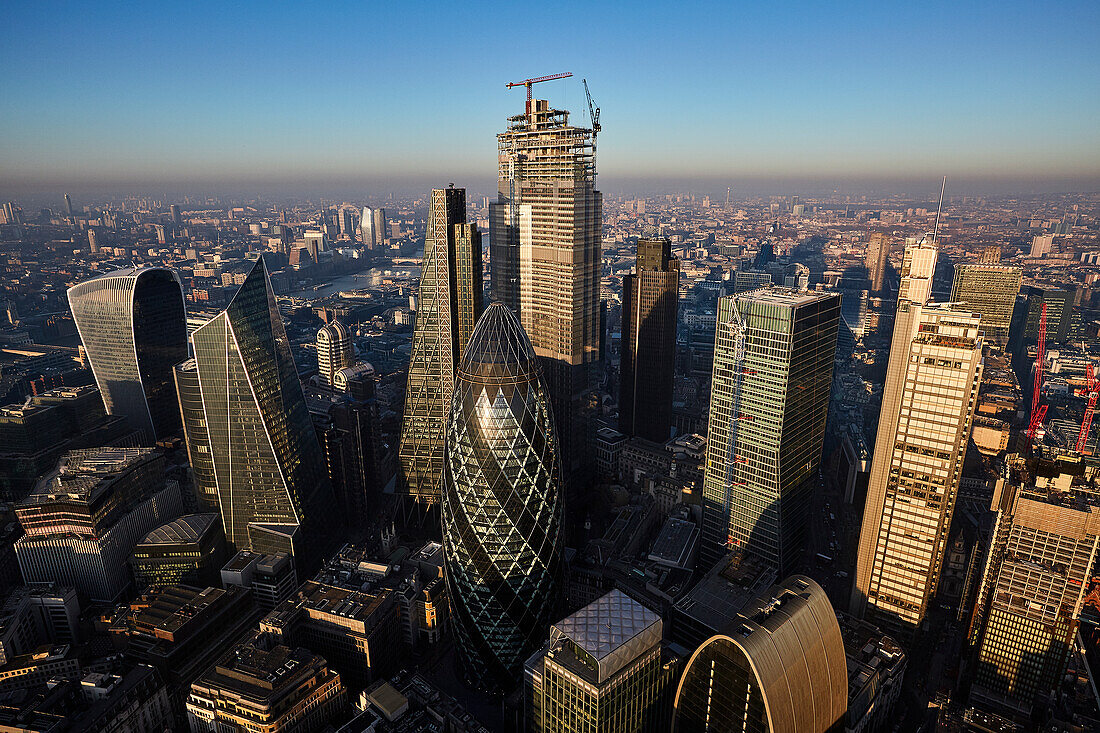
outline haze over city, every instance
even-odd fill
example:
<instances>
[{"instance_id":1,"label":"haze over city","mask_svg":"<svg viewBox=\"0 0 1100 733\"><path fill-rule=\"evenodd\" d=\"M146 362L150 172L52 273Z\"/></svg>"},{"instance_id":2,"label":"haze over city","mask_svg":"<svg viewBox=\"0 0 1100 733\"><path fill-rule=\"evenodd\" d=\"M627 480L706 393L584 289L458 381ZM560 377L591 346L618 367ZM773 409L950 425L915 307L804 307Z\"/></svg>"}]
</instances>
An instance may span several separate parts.
<instances>
[{"instance_id":1,"label":"haze over city","mask_svg":"<svg viewBox=\"0 0 1100 733\"><path fill-rule=\"evenodd\" d=\"M443 180L488 187L494 175L491 132L514 108L523 90L504 90L505 82L566 70L576 77L544 85L542 94L584 118L581 77L587 79L610 131L601 145L601 185L612 193L735 186L744 193L793 193L793 188L926 191L917 181L951 176L953 193L1014 193L1095 188L1100 178L1100 71L1094 39L1100 11L1096 3L923 3L898 7L872 2L825 4L639 3L463 4L346 4L271 6L265 3L85 6L44 2L8 7L0 61L5 69L5 103L0 111L0 191L129 190L148 184L174 191L233 193L234 185L265 192L410 192Z\"/></svg>"}]
</instances>

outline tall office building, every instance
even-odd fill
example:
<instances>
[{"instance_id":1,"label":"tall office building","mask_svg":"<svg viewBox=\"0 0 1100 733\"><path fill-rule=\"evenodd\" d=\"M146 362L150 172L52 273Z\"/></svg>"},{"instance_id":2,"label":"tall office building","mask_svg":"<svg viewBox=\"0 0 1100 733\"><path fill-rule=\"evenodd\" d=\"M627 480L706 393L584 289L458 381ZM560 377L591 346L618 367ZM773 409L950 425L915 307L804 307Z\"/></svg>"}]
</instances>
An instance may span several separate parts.
<instances>
[{"instance_id":1,"label":"tall office building","mask_svg":"<svg viewBox=\"0 0 1100 733\"><path fill-rule=\"evenodd\" d=\"M882 233L876 232L871 234L866 253L865 263L873 292L879 292L883 289L886 267L890 250L890 239Z\"/></svg>"},{"instance_id":2,"label":"tall office building","mask_svg":"<svg viewBox=\"0 0 1100 733\"><path fill-rule=\"evenodd\" d=\"M507 687L514 683L525 659L543 642L555 609L562 571L562 497L557 438L548 394L535 351L515 316L503 304L493 303L481 317L459 364L448 423L442 512L444 557L447 585L453 609L455 634L469 674L479 685Z\"/></svg>"},{"instance_id":3,"label":"tall office building","mask_svg":"<svg viewBox=\"0 0 1100 733\"><path fill-rule=\"evenodd\" d=\"M184 409L189 455L209 453L218 504L228 541L237 549L250 548L263 553L285 552L295 557L300 568L310 566L331 542L333 522L340 522L316 437L263 259L259 258L227 309L194 331L192 339L201 410L194 403L193 390L189 391ZM190 376L188 369L176 370L177 378Z\"/></svg>"},{"instance_id":4,"label":"tall office building","mask_svg":"<svg viewBox=\"0 0 1100 733\"><path fill-rule=\"evenodd\" d=\"M382 207L373 210L373 217L374 223L373 228L375 239L375 245L374 249L384 249L386 240L390 237L386 214L386 210Z\"/></svg>"},{"instance_id":5,"label":"tall office building","mask_svg":"<svg viewBox=\"0 0 1100 733\"><path fill-rule=\"evenodd\" d=\"M672 257L670 239L642 239L638 241L635 271L623 278L622 349L619 406L619 430L629 436L639 436L662 444L669 439L672 422L672 398L676 348L676 334L680 263Z\"/></svg>"},{"instance_id":6,"label":"tall office building","mask_svg":"<svg viewBox=\"0 0 1100 733\"><path fill-rule=\"evenodd\" d=\"M509 118L507 130L498 136L498 200L490 208L492 295L517 314L542 362L561 441L563 465L567 475L575 476L590 463L589 409L594 402L592 391L595 368L600 357L600 287L602 194L594 189L593 130L569 125L568 111L551 109L546 100L529 100L524 114Z\"/></svg>"},{"instance_id":7,"label":"tall office building","mask_svg":"<svg viewBox=\"0 0 1100 733\"><path fill-rule=\"evenodd\" d=\"M354 364L354 351L351 336L346 327L338 320L334 319L319 330L316 337L316 348L319 377L321 384L332 388L336 372Z\"/></svg>"},{"instance_id":8,"label":"tall office building","mask_svg":"<svg viewBox=\"0 0 1100 733\"><path fill-rule=\"evenodd\" d=\"M375 229L374 210L370 207L364 207L361 212L360 225L360 231L363 244L366 249L373 251L379 249L379 239L377 230Z\"/></svg>"},{"instance_id":9,"label":"tall office building","mask_svg":"<svg viewBox=\"0 0 1100 733\"><path fill-rule=\"evenodd\" d=\"M810 293L773 287L720 298L718 308L703 498L702 561L714 562L729 548L738 547L763 557L782 574L797 561L804 549L811 495L820 463L839 322L840 298L834 293Z\"/></svg>"},{"instance_id":10,"label":"tall office building","mask_svg":"<svg viewBox=\"0 0 1100 733\"><path fill-rule=\"evenodd\" d=\"M185 306L180 278L175 271L163 268L125 268L76 285L68 289L68 299L75 323L108 414L125 416L134 429L140 431L147 445L171 434L180 426L172 373L172 366L188 358Z\"/></svg>"},{"instance_id":11,"label":"tall office building","mask_svg":"<svg viewBox=\"0 0 1100 733\"><path fill-rule=\"evenodd\" d=\"M73 210L71 198L69 194L64 194L64 201L65 203L67 216L71 219L73 216Z\"/></svg>"},{"instance_id":12,"label":"tall office building","mask_svg":"<svg viewBox=\"0 0 1100 733\"><path fill-rule=\"evenodd\" d=\"M844 730L848 699L848 676L844 644L839 624L825 591L808 577L796 575L771 588L732 619L726 632L710 637L693 653L680 679L674 702L672 733L786 732L791 733L824 733Z\"/></svg>"},{"instance_id":13,"label":"tall office building","mask_svg":"<svg viewBox=\"0 0 1100 733\"><path fill-rule=\"evenodd\" d=\"M1036 698L1044 699L1061 684L1095 568L1100 542L1100 489L1095 468L1085 468L1079 460L1054 462L1009 455L1004 476L997 483L991 507L997 514L991 548L984 570L971 629L971 641L978 652L970 700L1028 715Z\"/></svg>"},{"instance_id":14,"label":"tall office building","mask_svg":"<svg viewBox=\"0 0 1100 733\"><path fill-rule=\"evenodd\" d=\"M176 227L182 224L182 219L180 206L177 204L172 204L170 207L170 211L172 222Z\"/></svg>"},{"instance_id":15,"label":"tall office building","mask_svg":"<svg viewBox=\"0 0 1100 733\"><path fill-rule=\"evenodd\" d=\"M983 336L987 342L995 342L1003 346L1007 345L1013 312L1022 281L1022 270L1018 267L995 264L959 264L954 267L955 277L950 300L980 315Z\"/></svg>"},{"instance_id":16,"label":"tall office building","mask_svg":"<svg viewBox=\"0 0 1100 733\"><path fill-rule=\"evenodd\" d=\"M190 359L175 366L173 370L177 392L194 493L202 510L215 511L219 508L218 485L210 444L196 360Z\"/></svg>"},{"instance_id":17,"label":"tall office building","mask_svg":"<svg viewBox=\"0 0 1100 733\"><path fill-rule=\"evenodd\" d=\"M868 620L899 636L908 637L922 621L939 577L978 393L983 361L979 316L944 305L927 305L936 263L936 249L933 245L917 244L906 248L896 317L858 550L857 571L852 593L851 614Z\"/></svg>"},{"instance_id":18,"label":"tall office building","mask_svg":"<svg viewBox=\"0 0 1100 733\"><path fill-rule=\"evenodd\" d=\"M664 729L668 725L662 700L670 672L662 662L662 620L660 615L616 589L551 626L549 643L525 662L525 715L529 733L628 733Z\"/></svg>"},{"instance_id":19,"label":"tall office building","mask_svg":"<svg viewBox=\"0 0 1100 733\"><path fill-rule=\"evenodd\" d=\"M1029 256L1034 258L1039 257L1046 257L1050 252L1054 239L1053 235L1035 235L1032 239Z\"/></svg>"},{"instance_id":20,"label":"tall office building","mask_svg":"<svg viewBox=\"0 0 1100 733\"><path fill-rule=\"evenodd\" d=\"M1018 338L1024 343L1033 343L1037 340L1043 307L1046 306L1046 336L1049 343L1061 343L1067 340L1072 332L1075 291L1045 284L1024 286L1022 291L1025 296L1020 315L1022 321L1017 327Z\"/></svg>"},{"instance_id":21,"label":"tall office building","mask_svg":"<svg viewBox=\"0 0 1100 733\"><path fill-rule=\"evenodd\" d=\"M374 498L392 474L386 471L388 450L380 434L377 403L374 389L376 378L371 364L360 364L337 371L332 389L305 387L307 402L321 446L327 471L341 514L352 527L367 527L373 519L371 512L376 509Z\"/></svg>"},{"instance_id":22,"label":"tall office building","mask_svg":"<svg viewBox=\"0 0 1100 733\"><path fill-rule=\"evenodd\" d=\"M451 402L455 370L482 310L481 263L481 240L476 224L466 224L465 189L452 188L432 190L424 257L415 322L399 451L403 476L399 489L417 500L431 503L439 500L444 457L445 423Z\"/></svg>"}]
</instances>

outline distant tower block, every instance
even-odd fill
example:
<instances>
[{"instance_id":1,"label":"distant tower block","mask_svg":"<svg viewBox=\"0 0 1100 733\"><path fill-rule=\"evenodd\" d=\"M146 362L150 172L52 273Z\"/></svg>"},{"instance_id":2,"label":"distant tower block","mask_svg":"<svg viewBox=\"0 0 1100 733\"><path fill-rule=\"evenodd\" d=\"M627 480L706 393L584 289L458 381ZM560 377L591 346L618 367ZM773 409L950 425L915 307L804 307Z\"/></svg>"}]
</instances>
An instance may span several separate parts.
<instances>
[{"instance_id":1,"label":"distant tower block","mask_svg":"<svg viewBox=\"0 0 1100 733\"><path fill-rule=\"evenodd\" d=\"M339 321L334 319L319 330L316 337L316 347L320 380L323 385L329 387L333 386L335 374L340 370L354 364L354 350L351 337L346 327Z\"/></svg>"}]
</instances>

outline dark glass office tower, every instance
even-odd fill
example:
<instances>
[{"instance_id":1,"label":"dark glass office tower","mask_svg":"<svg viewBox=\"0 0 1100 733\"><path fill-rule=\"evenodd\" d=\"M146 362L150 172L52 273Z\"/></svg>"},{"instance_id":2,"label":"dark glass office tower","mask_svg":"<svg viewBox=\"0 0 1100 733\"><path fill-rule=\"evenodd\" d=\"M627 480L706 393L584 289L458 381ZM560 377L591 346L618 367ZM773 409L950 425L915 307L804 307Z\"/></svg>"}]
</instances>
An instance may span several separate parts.
<instances>
[{"instance_id":1,"label":"dark glass office tower","mask_svg":"<svg viewBox=\"0 0 1100 733\"><path fill-rule=\"evenodd\" d=\"M452 188L432 190L424 257L414 331L399 452L403 478L398 487L417 500L432 503L439 500L444 454L445 421L449 410L454 382L454 371L482 309L481 260L481 240L476 224L466 224L465 190Z\"/></svg>"},{"instance_id":2,"label":"dark glass office tower","mask_svg":"<svg viewBox=\"0 0 1100 733\"><path fill-rule=\"evenodd\" d=\"M144 442L150 445L178 429L180 422L172 373L173 366L187 358L187 335L184 299L179 275L170 269L148 267L119 270L74 286L68 290L68 298L73 316L108 414L125 416L134 429L141 432Z\"/></svg>"},{"instance_id":3,"label":"dark glass office tower","mask_svg":"<svg viewBox=\"0 0 1100 733\"><path fill-rule=\"evenodd\" d=\"M340 522L315 433L262 257L254 266L227 309L192 333L192 339L208 442L226 536L236 550L247 548L263 553L286 552L296 557L299 568L309 568L329 543L333 524ZM188 445L191 454L202 448ZM189 441L197 433L188 430Z\"/></svg>"},{"instance_id":4,"label":"dark glass office tower","mask_svg":"<svg viewBox=\"0 0 1100 733\"><path fill-rule=\"evenodd\" d=\"M639 436L662 444L669 439L672 420L672 399L676 346L676 333L680 262L671 256L671 244L669 239L642 239L638 241L635 272L625 276L623 281L622 346L619 410L619 430L629 436Z\"/></svg>"},{"instance_id":5,"label":"dark glass office tower","mask_svg":"<svg viewBox=\"0 0 1100 733\"><path fill-rule=\"evenodd\" d=\"M541 645L553 619L562 566L562 500L557 439L548 396L535 351L516 317L503 304L492 303L481 318L459 365L448 426L442 514L444 555L447 581L455 616L455 631L470 677L483 686L505 688L519 682L522 662Z\"/></svg>"},{"instance_id":6,"label":"dark glass office tower","mask_svg":"<svg viewBox=\"0 0 1100 733\"><path fill-rule=\"evenodd\" d=\"M217 481L209 441L206 419L195 359L190 359L174 367L174 372L185 441L188 453L188 459L191 469L194 493L203 509L213 511L219 506Z\"/></svg>"}]
</instances>

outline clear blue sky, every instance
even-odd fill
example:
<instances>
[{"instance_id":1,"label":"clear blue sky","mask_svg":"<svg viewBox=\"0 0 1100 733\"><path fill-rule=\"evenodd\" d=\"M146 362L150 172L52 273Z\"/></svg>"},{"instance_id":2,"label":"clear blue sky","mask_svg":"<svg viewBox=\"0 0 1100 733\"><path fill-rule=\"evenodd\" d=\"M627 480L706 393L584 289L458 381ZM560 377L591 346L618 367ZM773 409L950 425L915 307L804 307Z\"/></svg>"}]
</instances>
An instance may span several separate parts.
<instances>
[{"instance_id":1,"label":"clear blue sky","mask_svg":"<svg viewBox=\"0 0 1100 733\"><path fill-rule=\"evenodd\" d=\"M584 76L602 110L601 181L782 178L989 178L1100 181L1100 2L796 3L590 3L561 1L538 4L412 3L11 3L5 8L0 57L4 100L0 108L0 184L5 186L132 181L302 181L493 180L496 132L522 107L523 90L505 90L505 81L571 70L576 78L535 87L555 104L581 115Z\"/></svg>"}]
</instances>

